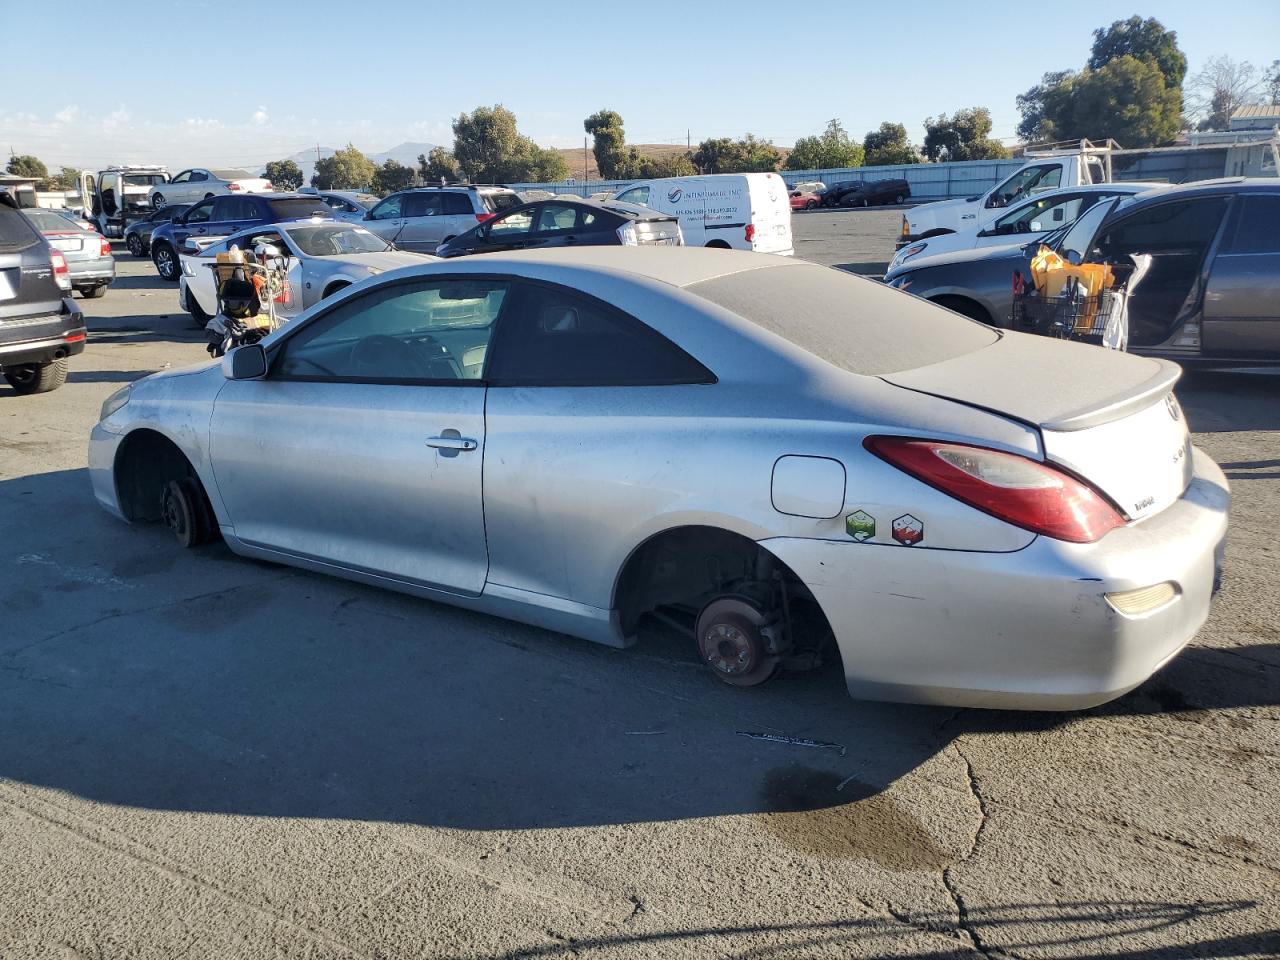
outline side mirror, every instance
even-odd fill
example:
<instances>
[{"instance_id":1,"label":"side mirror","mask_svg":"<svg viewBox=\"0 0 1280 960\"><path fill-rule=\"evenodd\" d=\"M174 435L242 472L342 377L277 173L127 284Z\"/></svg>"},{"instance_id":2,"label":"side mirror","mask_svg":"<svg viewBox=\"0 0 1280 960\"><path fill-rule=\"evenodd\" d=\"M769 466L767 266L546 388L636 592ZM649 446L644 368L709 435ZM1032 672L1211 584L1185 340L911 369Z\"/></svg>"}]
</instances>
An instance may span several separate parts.
<instances>
[{"instance_id":1,"label":"side mirror","mask_svg":"<svg viewBox=\"0 0 1280 960\"><path fill-rule=\"evenodd\" d=\"M193 238L188 237L183 243L182 248L184 253L198 254L200 252Z\"/></svg>"},{"instance_id":2,"label":"side mirror","mask_svg":"<svg viewBox=\"0 0 1280 960\"><path fill-rule=\"evenodd\" d=\"M989 229L984 229L978 232L977 236L981 238L990 237L996 235L996 230L993 228L987 228Z\"/></svg>"},{"instance_id":3,"label":"side mirror","mask_svg":"<svg viewBox=\"0 0 1280 960\"><path fill-rule=\"evenodd\" d=\"M230 380L250 380L261 379L266 376L268 366L265 348L260 344L248 344L231 349L223 359L222 366L224 377Z\"/></svg>"}]
</instances>

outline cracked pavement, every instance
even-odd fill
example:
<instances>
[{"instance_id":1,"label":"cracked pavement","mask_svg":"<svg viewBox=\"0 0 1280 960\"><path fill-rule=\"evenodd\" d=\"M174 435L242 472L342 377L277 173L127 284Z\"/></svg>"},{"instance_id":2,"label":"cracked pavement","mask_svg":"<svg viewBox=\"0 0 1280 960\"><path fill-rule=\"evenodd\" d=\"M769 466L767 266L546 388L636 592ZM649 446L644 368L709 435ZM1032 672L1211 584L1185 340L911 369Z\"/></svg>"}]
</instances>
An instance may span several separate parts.
<instances>
[{"instance_id":1,"label":"cracked pavement","mask_svg":"<svg viewBox=\"0 0 1280 960\"><path fill-rule=\"evenodd\" d=\"M621 651L308 573L236 559L220 546L183 553L162 530L122 526L93 504L84 470L86 436L103 399L121 383L161 367L202 361L202 342L150 266L121 255L121 281L100 301L84 301L93 337L62 390L22 399L0 387L0 526L10 547L0 559L0 821L0 959L109 960L116 958L859 958L1174 958L1280 957L1280 549L1280 395L1269 379L1189 375L1179 394L1197 441L1227 469L1236 495L1224 587L1211 620L1193 646L1153 680L1120 701L1078 715L1022 715L850 701L836 669L782 677L752 692L727 689L705 675L682 640L655 627L635 650ZM898 213L872 210L796 217L805 254L861 267L887 255ZM742 730L843 745L840 751L740 736Z\"/></svg>"}]
</instances>

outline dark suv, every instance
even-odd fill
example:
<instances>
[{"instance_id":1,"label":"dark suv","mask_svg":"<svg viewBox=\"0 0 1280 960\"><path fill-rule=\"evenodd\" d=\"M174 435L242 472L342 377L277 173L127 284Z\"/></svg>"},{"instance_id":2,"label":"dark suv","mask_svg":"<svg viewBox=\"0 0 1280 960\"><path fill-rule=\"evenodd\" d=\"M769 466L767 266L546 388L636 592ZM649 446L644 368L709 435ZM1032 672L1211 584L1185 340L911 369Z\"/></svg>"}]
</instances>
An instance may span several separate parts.
<instances>
[{"instance_id":1,"label":"dark suv","mask_svg":"<svg viewBox=\"0 0 1280 960\"><path fill-rule=\"evenodd\" d=\"M180 276L179 252L189 237L219 238L255 226L316 217L328 218L332 216L331 210L320 197L313 195L275 193L263 194L221 195L205 199L192 205L186 212L156 227L151 237L151 257L162 279L177 282Z\"/></svg>"},{"instance_id":2,"label":"dark suv","mask_svg":"<svg viewBox=\"0 0 1280 960\"><path fill-rule=\"evenodd\" d=\"M901 178L872 181L849 181L835 184L820 195L822 206L867 206L879 204L901 204L911 196L909 183Z\"/></svg>"},{"instance_id":3,"label":"dark suv","mask_svg":"<svg viewBox=\"0 0 1280 960\"><path fill-rule=\"evenodd\" d=\"M61 251L54 250L18 208L17 202L6 192L0 190L0 368L6 381L19 395L52 391L66 382L68 356L83 352L87 335L83 315L71 299L71 283L67 262Z\"/></svg>"}]
</instances>

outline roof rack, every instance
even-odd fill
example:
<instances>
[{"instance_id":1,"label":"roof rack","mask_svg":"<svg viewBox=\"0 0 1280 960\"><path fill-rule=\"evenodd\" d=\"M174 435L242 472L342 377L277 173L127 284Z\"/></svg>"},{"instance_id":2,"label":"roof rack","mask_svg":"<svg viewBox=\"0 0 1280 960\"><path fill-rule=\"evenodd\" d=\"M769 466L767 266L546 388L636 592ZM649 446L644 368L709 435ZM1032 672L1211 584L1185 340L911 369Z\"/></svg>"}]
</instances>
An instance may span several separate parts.
<instances>
[{"instance_id":1,"label":"roof rack","mask_svg":"<svg viewBox=\"0 0 1280 960\"><path fill-rule=\"evenodd\" d=\"M425 184L408 189L440 189L444 188L453 189L465 189L474 190L478 188L497 188L510 189L507 184L499 183L448 182L437 184Z\"/></svg>"}]
</instances>

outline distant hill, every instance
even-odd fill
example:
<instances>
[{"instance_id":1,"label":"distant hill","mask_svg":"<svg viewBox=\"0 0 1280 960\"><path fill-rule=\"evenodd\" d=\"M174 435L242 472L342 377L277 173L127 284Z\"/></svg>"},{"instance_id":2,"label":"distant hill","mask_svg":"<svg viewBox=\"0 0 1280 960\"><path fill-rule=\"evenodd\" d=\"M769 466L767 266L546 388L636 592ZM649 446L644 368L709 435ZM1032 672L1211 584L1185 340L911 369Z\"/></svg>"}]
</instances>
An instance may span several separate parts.
<instances>
[{"instance_id":1,"label":"distant hill","mask_svg":"<svg viewBox=\"0 0 1280 960\"><path fill-rule=\"evenodd\" d=\"M559 149L569 168L570 176L576 179L597 180L601 179L594 155L589 146L585 154L585 176L584 172L584 150L580 147ZM661 159L679 156L689 151L685 145L665 144L627 144L628 148L634 146L643 157ZM784 147L778 148L784 162L791 149Z\"/></svg>"},{"instance_id":2,"label":"distant hill","mask_svg":"<svg viewBox=\"0 0 1280 960\"><path fill-rule=\"evenodd\" d=\"M380 166L388 159L393 159L406 166L416 167L419 155L428 154L436 145L423 142L404 142L383 152L366 154L371 161ZM290 158L303 170L304 184L309 184L312 177L317 156L316 147L293 154ZM324 158L332 156L337 150L331 147L321 146L319 150L319 157Z\"/></svg>"}]
</instances>

